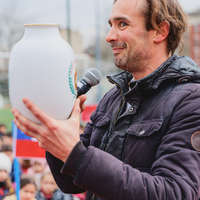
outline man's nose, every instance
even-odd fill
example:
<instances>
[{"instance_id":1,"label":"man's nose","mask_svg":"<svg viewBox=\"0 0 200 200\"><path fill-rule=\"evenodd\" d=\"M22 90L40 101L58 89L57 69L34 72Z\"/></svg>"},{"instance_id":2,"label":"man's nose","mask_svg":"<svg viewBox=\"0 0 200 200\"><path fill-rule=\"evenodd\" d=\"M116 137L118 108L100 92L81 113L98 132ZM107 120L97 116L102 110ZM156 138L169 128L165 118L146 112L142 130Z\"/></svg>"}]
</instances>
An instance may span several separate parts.
<instances>
[{"instance_id":1,"label":"man's nose","mask_svg":"<svg viewBox=\"0 0 200 200\"><path fill-rule=\"evenodd\" d=\"M116 41L117 39L117 34L115 30L113 29L115 28L111 28L106 37L106 41L109 43L113 41Z\"/></svg>"}]
</instances>

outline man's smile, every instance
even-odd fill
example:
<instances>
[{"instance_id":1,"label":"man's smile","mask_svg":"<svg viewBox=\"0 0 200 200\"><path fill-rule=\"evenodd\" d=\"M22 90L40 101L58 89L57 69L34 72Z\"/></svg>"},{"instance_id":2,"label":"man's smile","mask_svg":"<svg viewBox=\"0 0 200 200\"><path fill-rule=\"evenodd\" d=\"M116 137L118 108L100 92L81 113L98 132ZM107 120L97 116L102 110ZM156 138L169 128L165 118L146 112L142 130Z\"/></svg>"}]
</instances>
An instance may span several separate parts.
<instances>
[{"instance_id":1,"label":"man's smile","mask_svg":"<svg viewBox=\"0 0 200 200\"><path fill-rule=\"evenodd\" d=\"M120 52L126 48L123 47L113 47L112 50L114 55L116 55L120 53L122 53Z\"/></svg>"}]
</instances>

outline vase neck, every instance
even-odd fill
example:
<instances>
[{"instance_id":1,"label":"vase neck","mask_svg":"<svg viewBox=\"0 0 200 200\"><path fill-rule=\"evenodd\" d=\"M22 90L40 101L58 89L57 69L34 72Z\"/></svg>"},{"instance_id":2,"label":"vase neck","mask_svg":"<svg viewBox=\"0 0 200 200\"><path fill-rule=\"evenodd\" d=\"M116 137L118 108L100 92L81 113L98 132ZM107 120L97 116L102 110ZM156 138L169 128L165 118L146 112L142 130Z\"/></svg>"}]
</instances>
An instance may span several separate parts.
<instances>
[{"instance_id":1,"label":"vase neck","mask_svg":"<svg viewBox=\"0 0 200 200\"><path fill-rule=\"evenodd\" d=\"M59 30L57 25L25 25L24 39L37 37L38 39L38 35L40 38L54 37L57 36L61 37L60 36Z\"/></svg>"}]
</instances>

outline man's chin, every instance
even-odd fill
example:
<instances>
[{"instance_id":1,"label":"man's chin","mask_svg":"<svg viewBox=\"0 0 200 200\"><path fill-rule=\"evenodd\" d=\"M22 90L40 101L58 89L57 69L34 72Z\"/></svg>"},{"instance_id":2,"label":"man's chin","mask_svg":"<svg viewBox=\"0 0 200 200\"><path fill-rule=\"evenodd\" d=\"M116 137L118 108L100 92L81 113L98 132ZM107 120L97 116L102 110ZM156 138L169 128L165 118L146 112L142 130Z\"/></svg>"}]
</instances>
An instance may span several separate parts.
<instances>
[{"instance_id":1,"label":"man's chin","mask_svg":"<svg viewBox=\"0 0 200 200\"><path fill-rule=\"evenodd\" d=\"M122 65L122 63L116 62L115 61L115 66L120 69L128 71L127 70L127 66L126 65Z\"/></svg>"},{"instance_id":2,"label":"man's chin","mask_svg":"<svg viewBox=\"0 0 200 200\"><path fill-rule=\"evenodd\" d=\"M123 59L122 55L118 55L114 56L114 61L115 65L119 66L117 65L123 65L124 61L123 63Z\"/></svg>"}]
</instances>

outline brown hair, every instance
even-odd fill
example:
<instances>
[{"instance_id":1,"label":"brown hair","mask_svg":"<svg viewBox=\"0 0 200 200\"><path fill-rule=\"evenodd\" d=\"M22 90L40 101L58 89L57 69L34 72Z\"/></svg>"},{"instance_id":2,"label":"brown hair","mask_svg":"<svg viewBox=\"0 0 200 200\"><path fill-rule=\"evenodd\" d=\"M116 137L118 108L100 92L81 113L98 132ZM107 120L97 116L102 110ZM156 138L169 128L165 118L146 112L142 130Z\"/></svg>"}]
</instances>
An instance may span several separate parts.
<instances>
[{"instance_id":1,"label":"brown hair","mask_svg":"<svg viewBox=\"0 0 200 200\"><path fill-rule=\"evenodd\" d=\"M164 21L168 22L170 26L168 38L167 36L167 45L168 53L174 54L175 50L180 46L182 49L183 44L182 37L187 28L187 18L185 14L177 0L145 0L147 4L145 5L147 5L143 12L145 17L146 23L146 29L149 30L159 30L159 28L160 24ZM116 1L118 0L114 0L114 4Z\"/></svg>"},{"instance_id":2,"label":"brown hair","mask_svg":"<svg viewBox=\"0 0 200 200\"><path fill-rule=\"evenodd\" d=\"M28 176L24 175L26 176L22 176L20 180L20 188L22 188L29 184L30 184L34 185L36 190L37 190L37 186L35 182L33 177Z\"/></svg>"}]
</instances>

